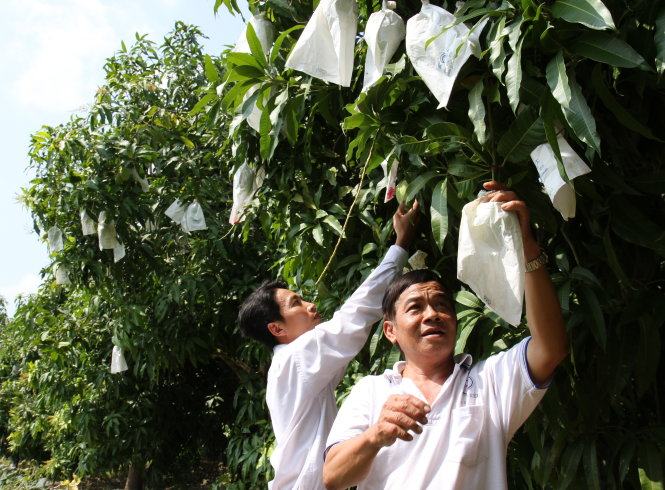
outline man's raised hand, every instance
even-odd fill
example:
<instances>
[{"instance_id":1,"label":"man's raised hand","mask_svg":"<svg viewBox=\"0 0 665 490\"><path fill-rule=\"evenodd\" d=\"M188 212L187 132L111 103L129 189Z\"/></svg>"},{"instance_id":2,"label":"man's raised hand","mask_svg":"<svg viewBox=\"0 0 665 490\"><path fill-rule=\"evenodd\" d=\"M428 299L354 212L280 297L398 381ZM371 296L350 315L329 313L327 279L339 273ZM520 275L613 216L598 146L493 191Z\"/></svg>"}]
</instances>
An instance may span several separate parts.
<instances>
[{"instance_id":1,"label":"man's raised hand","mask_svg":"<svg viewBox=\"0 0 665 490\"><path fill-rule=\"evenodd\" d=\"M408 250L414 238L420 215L419 210L419 204L417 200L415 200L411 208L407 211L403 204L400 204L393 217L393 226L396 233L396 244L406 250Z\"/></svg>"},{"instance_id":2,"label":"man's raised hand","mask_svg":"<svg viewBox=\"0 0 665 490\"><path fill-rule=\"evenodd\" d=\"M374 446L378 448L392 445L398 438L406 441L410 441L414 438L408 431L412 431L416 433L422 433L422 428L420 424L427 424L426 414L430 411L430 407L424 402L416 397L411 395L392 395L388 399L383 407L378 420L369 430L371 433L370 440Z\"/></svg>"}]
</instances>

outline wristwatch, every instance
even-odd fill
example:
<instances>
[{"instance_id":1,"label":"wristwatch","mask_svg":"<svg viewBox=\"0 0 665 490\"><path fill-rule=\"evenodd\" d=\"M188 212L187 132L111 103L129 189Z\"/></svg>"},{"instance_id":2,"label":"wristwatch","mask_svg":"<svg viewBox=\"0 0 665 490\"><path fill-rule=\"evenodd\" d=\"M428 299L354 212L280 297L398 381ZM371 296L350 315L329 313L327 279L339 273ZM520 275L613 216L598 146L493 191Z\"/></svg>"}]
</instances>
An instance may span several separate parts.
<instances>
[{"instance_id":1,"label":"wristwatch","mask_svg":"<svg viewBox=\"0 0 665 490\"><path fill-rule=\"evenodd\" d=\"M548 257L545 251L543 250L538 257L530 261L525 264L525 272L531 272L536 270L548 263Z\"/></svg>"}]
</instances>

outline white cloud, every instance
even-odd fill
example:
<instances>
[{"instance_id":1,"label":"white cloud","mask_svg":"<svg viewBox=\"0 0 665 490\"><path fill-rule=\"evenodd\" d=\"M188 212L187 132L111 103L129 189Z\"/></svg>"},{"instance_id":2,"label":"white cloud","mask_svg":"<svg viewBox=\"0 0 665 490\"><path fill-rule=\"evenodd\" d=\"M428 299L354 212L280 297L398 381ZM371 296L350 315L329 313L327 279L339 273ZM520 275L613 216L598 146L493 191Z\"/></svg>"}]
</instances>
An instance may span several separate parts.
<instances>
[{"instance_id":1,"label":"white cloud","mask_svg":"<svg viewBox=\"0 0 665 490\"><path fill-rule=\"evenodd\" d=\"M6 300L7 310L10 317L14 314L16 307L15 301L17 297L21 295L25 296L36 292L42 281L40 275L32 273L22 277L17 283L0 287L0 295Z\"/></svg>"}]
</instances>

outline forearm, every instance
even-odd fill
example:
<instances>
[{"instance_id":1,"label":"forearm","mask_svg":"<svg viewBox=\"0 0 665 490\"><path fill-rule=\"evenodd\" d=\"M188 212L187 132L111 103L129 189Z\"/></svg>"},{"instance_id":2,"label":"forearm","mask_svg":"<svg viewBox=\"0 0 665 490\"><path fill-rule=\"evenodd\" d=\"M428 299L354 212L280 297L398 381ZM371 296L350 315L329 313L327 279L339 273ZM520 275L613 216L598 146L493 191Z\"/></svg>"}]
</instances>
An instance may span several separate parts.
<instances>
[{"instance_id":1,"label":"forearm","mask_svg":"<svg viewBox=\"0 0 665 490\"><path fill-rule=\"evenodd\" d=\"M525 285L525 296L527 323L532 338L527 351L527 357L534 381L542 383L549 379L557 366L567 354L567 341L566 332L561 310L555 290L548 273L547 268L543 266L531 272L526 272ZM527 260L533 259L539 252L536 244L525 244L525 253Z\"/></svg>"},{"instance_id":2,"label":"forearm","mask_svg":"<svg viewBox=\"0 0 665 490\"><path fill-rule=\"evenodd\" d=\"M323 479L325 487L329 490L339 490L348 488L357 484L365 478L369 472L370 467L380 448L381 447L372 442L370 428L362 434L354 438L336 445L331 448L327 455L323 470Z\"/></svg>"}]
</instances>

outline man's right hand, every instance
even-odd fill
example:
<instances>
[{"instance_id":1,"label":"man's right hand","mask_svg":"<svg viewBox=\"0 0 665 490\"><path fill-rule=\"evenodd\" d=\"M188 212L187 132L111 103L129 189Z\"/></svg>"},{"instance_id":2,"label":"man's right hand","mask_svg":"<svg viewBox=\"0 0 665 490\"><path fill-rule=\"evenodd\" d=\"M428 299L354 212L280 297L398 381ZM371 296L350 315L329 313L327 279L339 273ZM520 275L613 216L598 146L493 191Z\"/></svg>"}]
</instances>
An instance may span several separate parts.
<instances>
[{"instance_id":1,"label":"man's right hand","mask_svg":"<svg viewBox=\"0 0 665 490\"><path fill-rule=\"evenodd\" d=\"M427 422L426 414L430 411L430 407L426 403L414 396L410 395L391 395L384 405L380 414L378 422L369 429L370 434L367 434L372 444L378 448L392 445L398 438L406 441L410 441L414 438L408 431L410 430L416 433L421 433L423 429L419 423L425 425Z\"/></svg>"},{"instance_id":2,"label":"man's right hand","mask_svg":"<svg viewBox=\"0 0 665 490\"><path fill-rule=\"evenodd\" d=\"M403 204L400 204L398 209L393 216L393 226L396 233L396 244L405 250L408 250L413 240L420 215L419 210L419 205L417 200L415 200L411 208L407 211Z\"/></svg>"}]
</instances>

